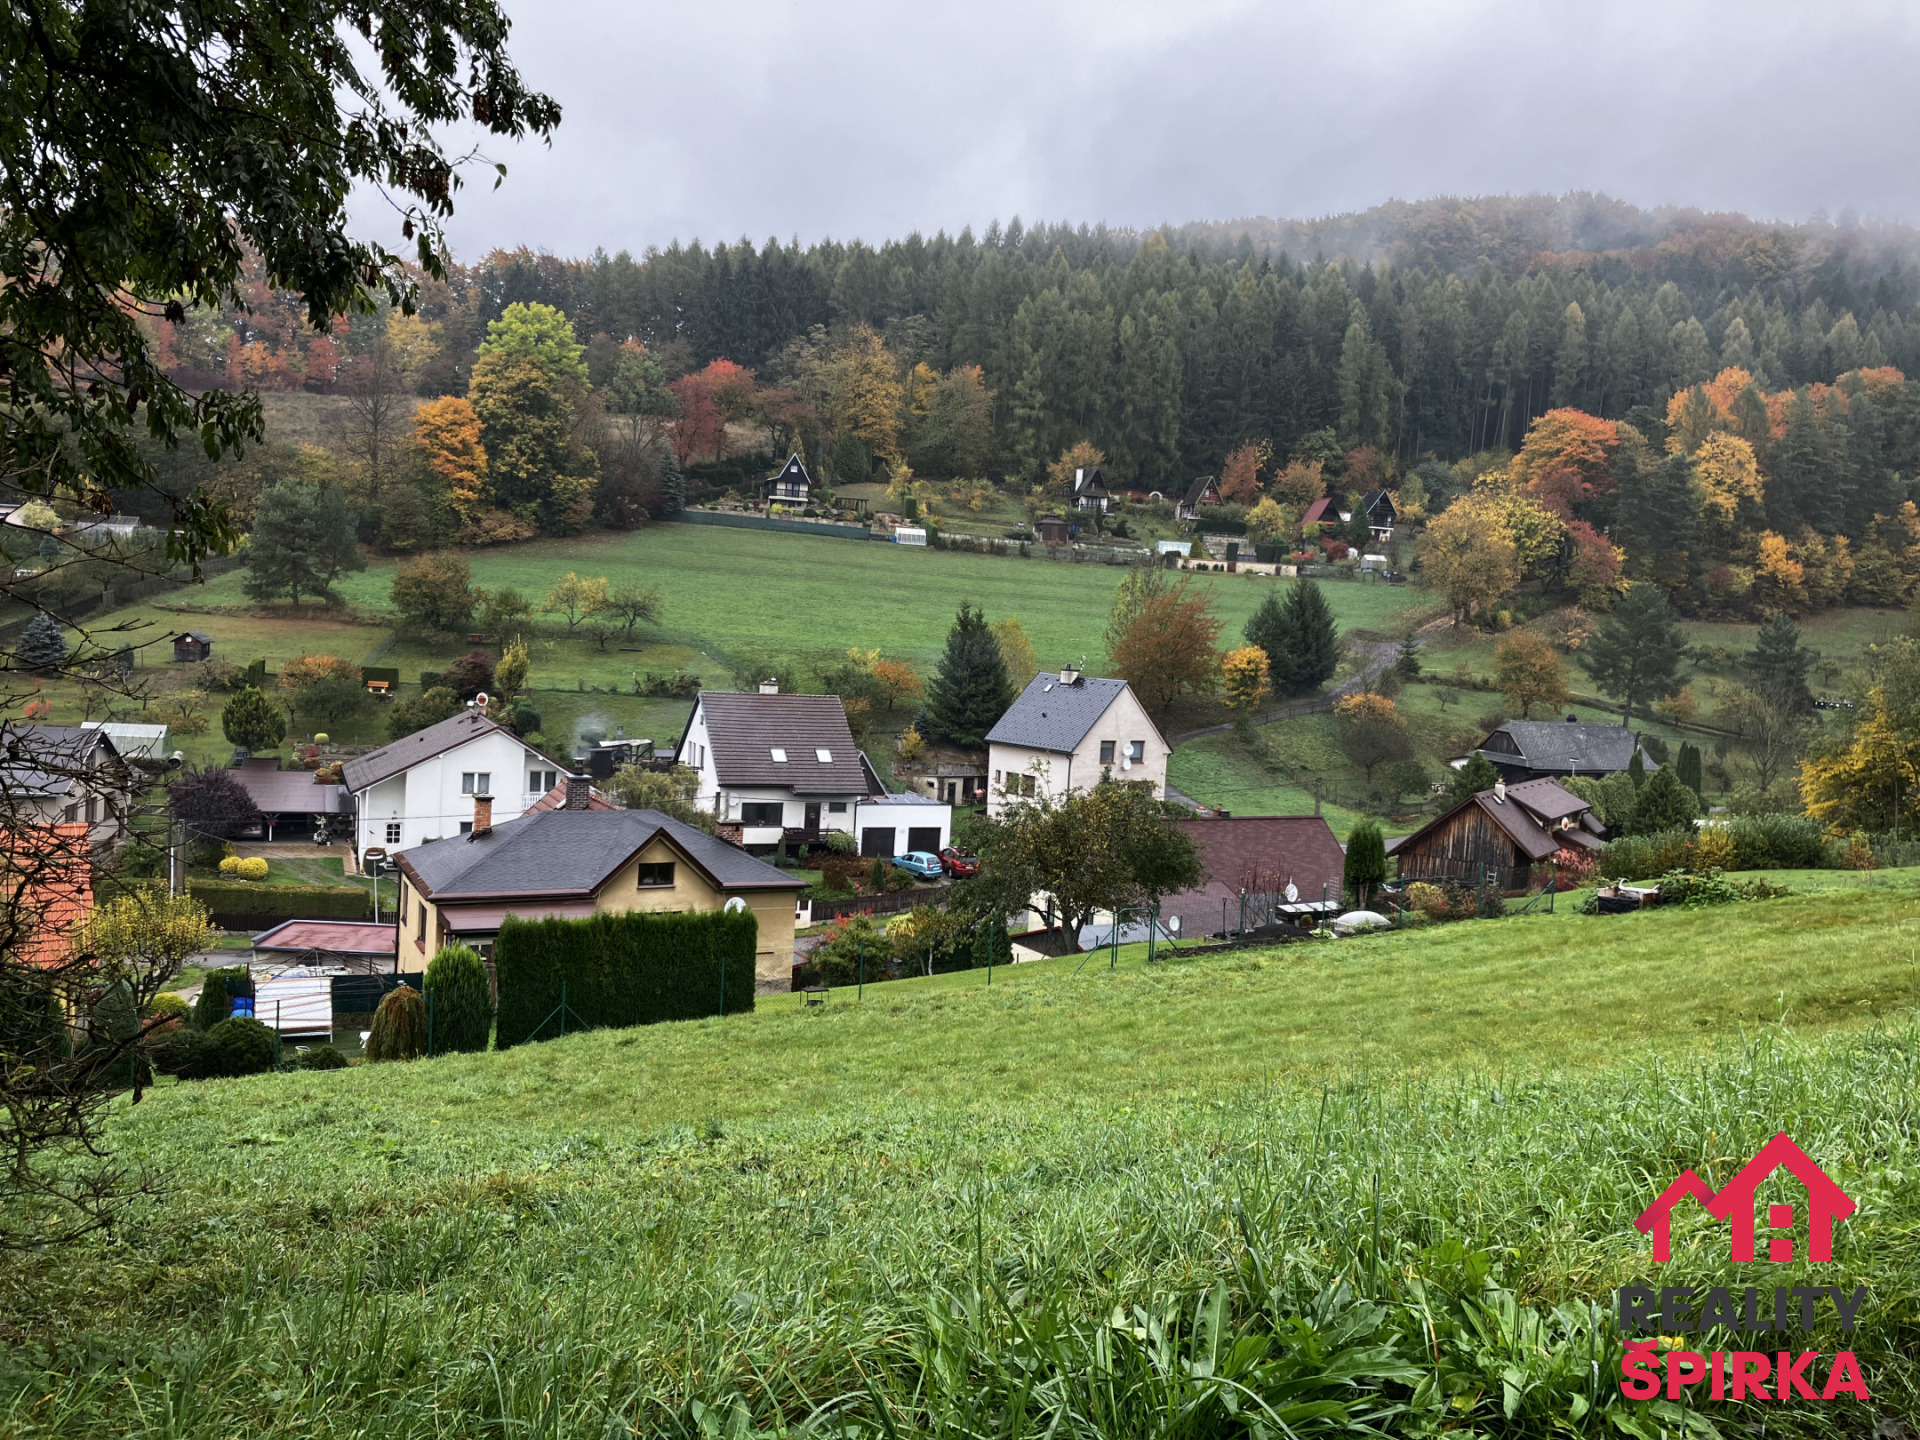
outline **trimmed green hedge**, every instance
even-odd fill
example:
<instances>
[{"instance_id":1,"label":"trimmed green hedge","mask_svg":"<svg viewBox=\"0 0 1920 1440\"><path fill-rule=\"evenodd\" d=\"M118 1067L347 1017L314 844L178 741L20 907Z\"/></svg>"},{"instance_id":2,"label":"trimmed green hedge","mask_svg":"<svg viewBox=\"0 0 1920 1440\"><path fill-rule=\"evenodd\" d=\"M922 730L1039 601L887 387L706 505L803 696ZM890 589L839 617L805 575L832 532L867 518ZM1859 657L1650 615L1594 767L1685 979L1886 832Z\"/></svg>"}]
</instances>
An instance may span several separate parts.
<instances>
[{"instance_id":1,"label":"trimmed green hedge","mask_svg":"<svg viewBox=\"0 0 1920 1440\"><path fill-rule=\"evenodd\" d=\"M751 911L602 914L579 920L506 918L494 952L498 997L496 1047L501 1050L533 1038L552 1039L561 1033L558 1020L539 1029L561 1003L563 981L568 1009L566 1028L621 1027L720 1014L723 967L726 1014L753 1009L757 923Z\"/></svg>"},{"instance_id":2,"label":"trimmed green hedge","mask_svg":"<svg viewBox=\"0 0 1920 1440\"><path fill-rule=\"evenodd\" d=\"M356 888L270 885L193 879L189 881L189 895L217 915L265 915L300 918L361 920L372 916L370 891Z\"/></svg>"}]
</instances>

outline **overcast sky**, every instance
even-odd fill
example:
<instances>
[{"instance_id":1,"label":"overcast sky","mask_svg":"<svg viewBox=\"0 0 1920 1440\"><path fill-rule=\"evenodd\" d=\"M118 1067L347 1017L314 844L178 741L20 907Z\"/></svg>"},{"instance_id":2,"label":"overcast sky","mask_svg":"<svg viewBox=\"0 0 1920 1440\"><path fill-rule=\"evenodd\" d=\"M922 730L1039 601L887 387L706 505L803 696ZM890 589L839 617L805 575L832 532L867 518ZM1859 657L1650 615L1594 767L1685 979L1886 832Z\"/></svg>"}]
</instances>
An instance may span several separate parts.
<instances>
[{"instance_id":1,"label":"overcast sky","mask_svg":"<svg viewBox=\"0 0 1920 1440\"><path fill-rule=\"evenodd\" d=\"M892 237L1013 217L1135 226L1249 216L1306 217L1441 194L1598 189L1643 205L1688 204L1793 220L1853 208L1866 218L1919 220L1920 6L1887 3L1698 3L1694 0L1357 0L1258 4L1235 0L980 0L959 4L744 0L503 0L515 21L511 49L529 82L557 97L566 115L551 144L498 148L511 173L497 192L475 176L450 232L461 259L520 243L570 256L688 239Z\"/></svg>"}]
</instances>

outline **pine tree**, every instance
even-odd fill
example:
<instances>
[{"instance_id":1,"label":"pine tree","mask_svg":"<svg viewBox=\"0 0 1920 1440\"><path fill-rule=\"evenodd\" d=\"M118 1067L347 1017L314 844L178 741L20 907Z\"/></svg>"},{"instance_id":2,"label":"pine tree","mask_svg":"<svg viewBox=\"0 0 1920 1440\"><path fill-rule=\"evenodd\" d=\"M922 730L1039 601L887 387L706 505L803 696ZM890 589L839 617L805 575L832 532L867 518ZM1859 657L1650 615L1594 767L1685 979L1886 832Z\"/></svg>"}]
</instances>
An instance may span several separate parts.
<instances>
[{"instance_id":1,"label":"pine tree","mask_svg":"<svg viewBox=\"0 0 1920 1440\"><path fill-rule=\"evenodd\" d=\"M58 623L43 611L35 615L23 631L18 654L21 665L31 669L48 670L57 669L65 663L69 654L69 648Z\"/></svg>"},{"instance_id":2,"label":"pine tree","mask_svg":"<svg viewBox=\"0 0 1920 1440\"><path fill-rule=\"evenodd\" d=\"M297 605L303 596L331 599L330 585L344 572L366 569L366 562L357 549L353 517L338 486L318 487L285 477L265 490L257 503L246 558L247 576L242 585L248 596L265 601L286 595Z\"/></svg>"},{"instance_id":3,"label":"pine tree","mask_svg":"<svg viewBox=\"0 0 1920 1440\"><path fill-rule=\"evenodd\" d=\"M986 734L1013 703L1015 694L1006 673L999 645L981 612L964 602L951 629L940 665L927 684L928 716L934 739L973 749L984 747Z\"/></svg>"},{"instance_id":4,"label":"pine tree","mask_svg":"<svg viewBox=\"0 0 1920 1440\"><path fill-rule=\"evenodd\" d=\"M1744 666L1755 690L1775 706L1790 715L1800 716L1812 713L1813 699L1806 678L1815 657L1802 647L1800 630L1790 617L1781 614L1773 617L1759 631L1754 648L1744 656Z\"/></svg>"}]
</instances>

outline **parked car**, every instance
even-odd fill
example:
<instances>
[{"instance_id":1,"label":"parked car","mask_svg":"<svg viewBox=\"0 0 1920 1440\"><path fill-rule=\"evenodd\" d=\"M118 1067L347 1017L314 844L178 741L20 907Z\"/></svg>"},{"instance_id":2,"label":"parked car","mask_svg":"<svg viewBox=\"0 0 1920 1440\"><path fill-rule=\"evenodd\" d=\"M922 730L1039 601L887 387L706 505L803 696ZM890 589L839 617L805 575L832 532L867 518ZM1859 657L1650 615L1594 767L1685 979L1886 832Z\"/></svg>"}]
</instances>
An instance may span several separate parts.
<instances>
[{"instance_id":1,"label":"parked car","mask_svg":"<svg viewBox=\"0 0 1920 1440\"><path fill-rule=\"evenodd\" d=\"M941 878L944 873L940 856L930 852L916 851L894 856L891 861L894 867L904 869L921 879L932 880Z\"/></svg>"},{"instance_id":2,"label":"parked car","mask_svg":"<svg viewBox=\"0 0 1920 1440\"><path fill-rule=\"evenodd\" d=\"M949 846L940 852L939 857L945 871L949 875L955 877L970 877L978 874L980 863L977 856L964 852L955 847Z\"/></svg>"}]
</instances>

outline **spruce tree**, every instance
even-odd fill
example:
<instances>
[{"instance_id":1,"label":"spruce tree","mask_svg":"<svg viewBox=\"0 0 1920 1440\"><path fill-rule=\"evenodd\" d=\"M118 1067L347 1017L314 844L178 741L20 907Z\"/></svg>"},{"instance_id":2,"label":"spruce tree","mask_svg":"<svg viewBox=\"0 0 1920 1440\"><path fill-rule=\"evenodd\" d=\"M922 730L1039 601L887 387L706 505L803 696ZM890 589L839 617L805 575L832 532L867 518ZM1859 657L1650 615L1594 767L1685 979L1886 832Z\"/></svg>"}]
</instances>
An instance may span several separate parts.
<instances>
[{"instance_id":1,"label":"spruce tree","mask_svg":"<svg viewBox=\"0 0 1920 1440\"><path fill-rule=\"evenodd\" d=\"M1801 646L1799 629L1789 616L1775 615L1760 630L1754 647L1743 659L1754 689L1777 708L1790 715L1801 716L1812 713L1813 699L1806 678L1815 657Z\"/></svg>"},{"instance_id":2,"label":"spruce tree","mask_svg":"<svg viewBox=\"0 0 1920 1440\"><path fill-rule=\"evenodd\" d=\"M971 749L984 748L986 734L1013 703L1015 693L1006 673L999 645L981 611L963 602L948 637L945 651L937 670L927 683L928 716L933 738Z\"/></svg>"},{"instance_id":3,"label":"spruce tree","mask_svg":"<svg viewBox=\"0 0 1920 1440\"><path fill-rule=\"evenodd\" d=\"M1455 772L1448 785L1449 799L1457 803L1483 791L1492 789L1499 777L1498 769L1482 755L1474 753L1462 768Z\"/></svg>"},{"instance_id":4,"label":"spruce tree","mask_svg":"<svg viewBox=\"0 0 1920 1440\"><path fill-rule=\"evenodd\" d=\"M1631 834L1642 835L1689 828L1699 812L1698 796L1683 783L1672 767L1662 767L1651 775L1639 792L1629 829Z\"/></svg>"},{"instance_id":5,"label":"spruce tree","mask_svg":"<svg viewBox=\"0 0 1920 1440\"><path fill-rule=\"evenodd\" d=\"M1283 592L1276 586L1267 589L1259 605L1245 624L1243 635L1248 643L1263 650L1268 657L1270 677L1274 685L1284 688L1286 658L1290 652L1288 640L1290 632Z\"/></svg>"},{"instance_id":6,"label":"spruce tree","mask_svg":"<svg viewBox=\"0 0 1920 1440\"><path fill-rule=\"evenodd\" d=\"M1634 704L1674 695L1679 688L1678 668L1684 648L1684 637L1671 617L1665 595L1653 584L1634 585L1617 605L1580 655L1581 665L1604 692L1622 701L1624 725L1631 725Z\"/></svg>"},{"instance_id":7,"label":"spruce tree","mask_svg":"<svg viewBox=\"0 0 1920 1440\"><path fill-rule=\"evenodd\" d=\"M19 653L20 662L27 668L44 670L57 669L65 663L70 652L58 623L44 612L35 615L26 627L21 639Z\"/></svg>"},{"instance_id":8,"label":"spruce tree","mask_svg":"<svg viewBox=\"0 0 1920 1440\"><path fill-rule=\"evenodd\" d=\"M268 600L287 595L297 605L303 597L331 599L331 585L343 572L364 570L367 566L355 542L355 521L338 486L318 487L285 477L264 490L257 504L246 557L245 592L254 599Z\"/></svg>"},{"instance_id":9,"label":"spruce tree","mask_svg":"<svg viewBox=\"0 0 1920 1440\"><path fill-rule=\"evenodd\" d=\"M1302 577L1289 587L1285 600L1286 639L1285 658L1273 678L1289 694L1304 694L1317 689L1333 676L1338 664L1337 634L1333 614L1316 581Z\"/></svg>"}]
</instances>

